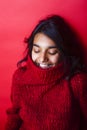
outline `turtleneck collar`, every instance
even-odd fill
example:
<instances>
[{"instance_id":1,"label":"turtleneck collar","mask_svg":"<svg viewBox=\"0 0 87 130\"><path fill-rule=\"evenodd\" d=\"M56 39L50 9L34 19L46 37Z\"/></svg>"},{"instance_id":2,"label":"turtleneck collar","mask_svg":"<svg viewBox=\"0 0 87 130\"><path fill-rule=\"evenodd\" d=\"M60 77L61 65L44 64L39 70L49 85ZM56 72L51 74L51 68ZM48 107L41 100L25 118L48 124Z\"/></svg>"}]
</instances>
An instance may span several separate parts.
<instances>
[{"instance_id":1,"label":"turtleneck collar","mask_svg":"<svg viewBox=\"0 0 87 130\"><path fill-rule=\"evenodd\" d=\"M36 84L51 84L51 83L56 81L63 77L65 75L66 71L64 67L64 62L59 63L57 66L48 68L46 69L41 68L34 64L34 63L30 57L28 57L27 64L27 70L24 76L25 77L26 77L27 82L30 82L28 83L33 85Z\"/></svg>"}]
</instances>

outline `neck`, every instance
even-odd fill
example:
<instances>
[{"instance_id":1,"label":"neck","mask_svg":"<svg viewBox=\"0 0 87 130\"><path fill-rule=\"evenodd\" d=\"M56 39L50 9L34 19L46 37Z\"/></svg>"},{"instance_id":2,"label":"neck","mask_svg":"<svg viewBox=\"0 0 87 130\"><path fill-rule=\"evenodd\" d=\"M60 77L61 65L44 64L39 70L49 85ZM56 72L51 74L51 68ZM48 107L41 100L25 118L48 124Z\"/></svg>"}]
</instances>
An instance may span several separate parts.
<instances>
[{"instance_id":1,"label":"neck","mask_svg":"<svg viewBox=\"0 0 87 130\"><path fill-rule=\"evenodd\" d=\"M66 73L65 67L64 66L64 62L59 63L57 66L48 68L47 69L43 69L34 64L34 63L30 57L28 57L27 66L28 69L30 74L31 78L35 80L33 81L37 81L34 83L38 84L36 83L43 84L48 84L56 81L63 77Z\"/></svg>"}]
</instances>

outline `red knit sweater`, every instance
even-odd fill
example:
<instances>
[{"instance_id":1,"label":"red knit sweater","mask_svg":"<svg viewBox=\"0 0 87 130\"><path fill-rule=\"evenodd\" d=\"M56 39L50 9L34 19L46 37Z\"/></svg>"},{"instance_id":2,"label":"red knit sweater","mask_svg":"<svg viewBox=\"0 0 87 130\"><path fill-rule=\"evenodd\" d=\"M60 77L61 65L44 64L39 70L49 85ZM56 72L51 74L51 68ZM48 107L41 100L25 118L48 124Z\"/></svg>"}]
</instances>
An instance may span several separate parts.
<instances>
[{"instance_id":1,"label":"red knit sweater","mask_svg":"<svg viewBox=\"0 0 87 130\"><path fill-rule=\"evenodd\" d=\"M13 76L12 88L11 93L12 104L12 108L8 109L7 112L8 116L8 120L6 126L6 130L87 130L87 77L84 73L79 73L73 76L70 80L66 80L65 77L66 72L65 71L63 63L60 64L56 67L51 68L47 69L42 69L34 65L34 64L30 58L29 57L26 67L21 68L17 69ZM67 72L68 73L69 69Z\"/></svg>"}]
</instances>

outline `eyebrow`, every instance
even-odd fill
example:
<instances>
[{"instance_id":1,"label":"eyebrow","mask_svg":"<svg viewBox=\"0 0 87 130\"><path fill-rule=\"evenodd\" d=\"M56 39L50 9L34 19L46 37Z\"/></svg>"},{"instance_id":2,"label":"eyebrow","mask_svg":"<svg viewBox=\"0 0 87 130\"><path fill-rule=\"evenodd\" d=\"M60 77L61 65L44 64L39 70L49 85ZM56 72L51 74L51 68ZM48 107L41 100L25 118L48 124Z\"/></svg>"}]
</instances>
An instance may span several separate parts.
<instances>
[{"instance_id":1,"label":"eyebrow","mask_svg":"<svg viewBox=\"0 0 87 130\"><path fill-rule=\"evenodd\" d=\"M55 46L49 46L48 48L50 49L54 48L58 48ZM33 44L33 46L40 47L39 45L35 44Z\"/></svg>"}]
</instances>

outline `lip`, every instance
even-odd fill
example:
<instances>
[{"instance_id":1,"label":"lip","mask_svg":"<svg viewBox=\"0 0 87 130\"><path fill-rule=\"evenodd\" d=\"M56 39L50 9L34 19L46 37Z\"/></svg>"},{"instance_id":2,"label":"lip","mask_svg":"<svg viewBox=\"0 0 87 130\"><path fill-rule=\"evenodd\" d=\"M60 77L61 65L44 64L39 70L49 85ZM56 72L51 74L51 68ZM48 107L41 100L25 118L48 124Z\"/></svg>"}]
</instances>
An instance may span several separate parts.
<instances>
[{"instance_id":1,"label":"lip","mask_svg":"<svg viewBox=\"0 0 87 130\"><path fill-rule=\"evenodd\" d=\"M38 63L37 65L42 68L45 69L55 66L51 64L40 64Z\"/></svg>"}]
</instances>

